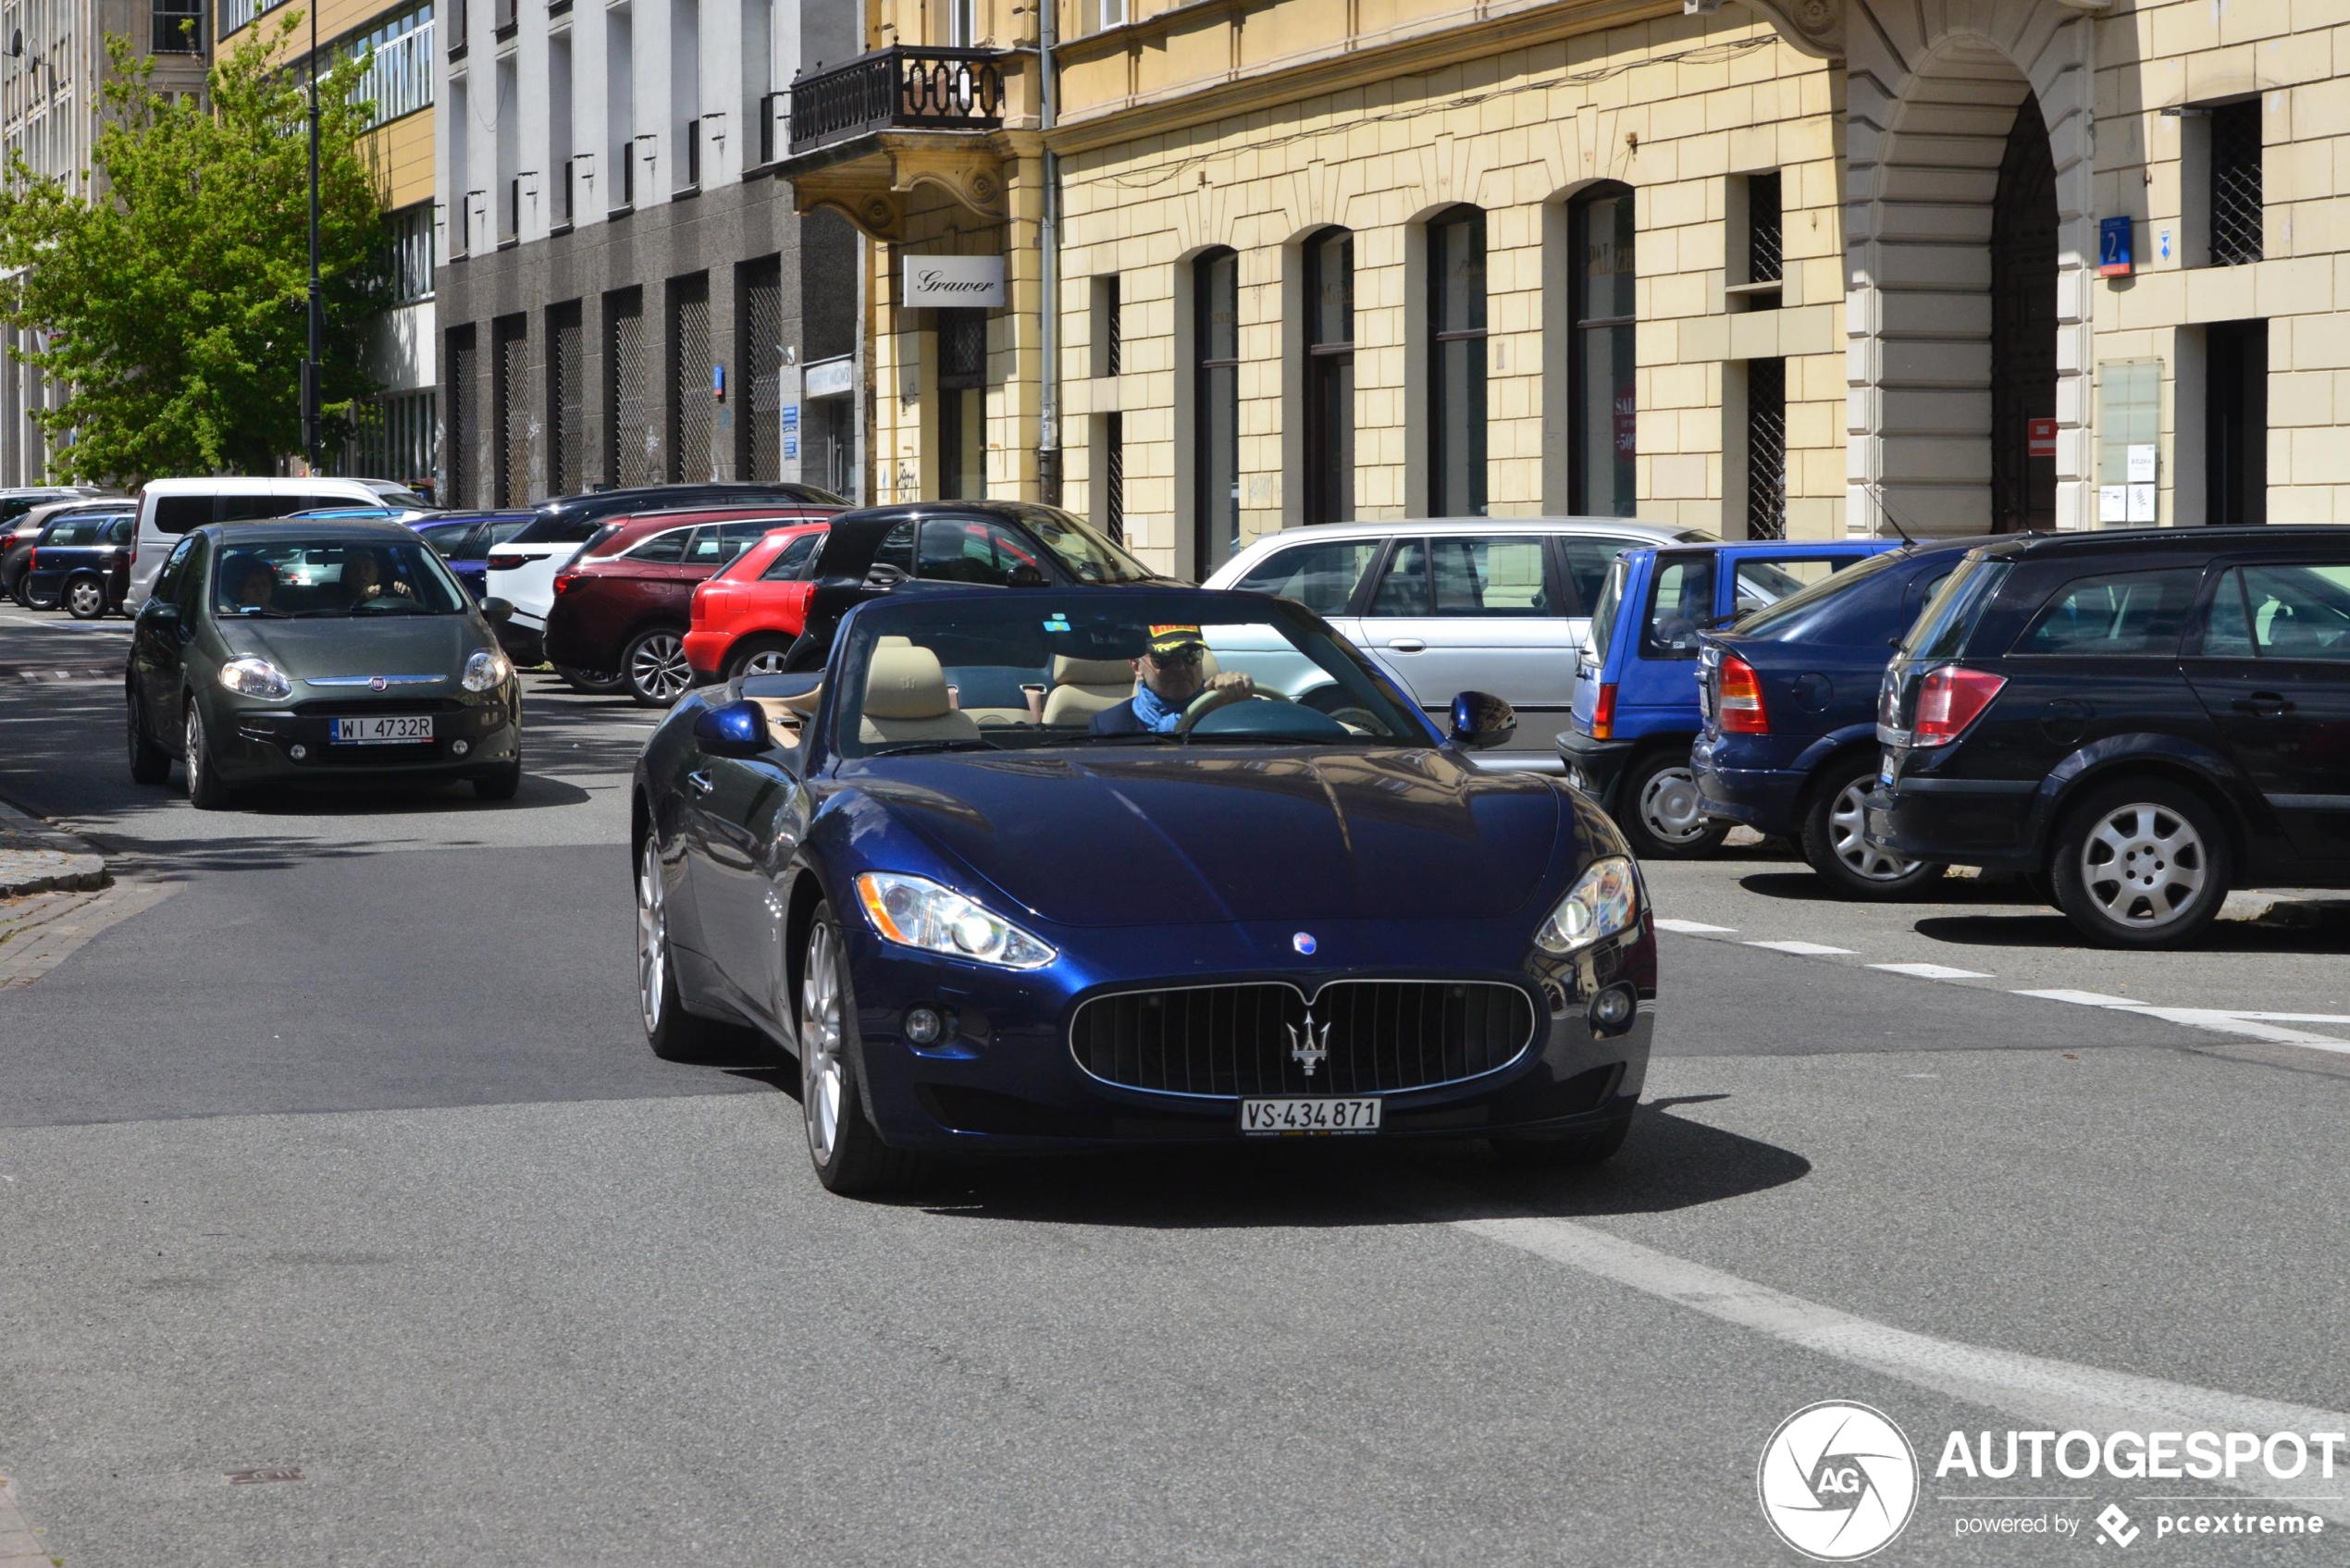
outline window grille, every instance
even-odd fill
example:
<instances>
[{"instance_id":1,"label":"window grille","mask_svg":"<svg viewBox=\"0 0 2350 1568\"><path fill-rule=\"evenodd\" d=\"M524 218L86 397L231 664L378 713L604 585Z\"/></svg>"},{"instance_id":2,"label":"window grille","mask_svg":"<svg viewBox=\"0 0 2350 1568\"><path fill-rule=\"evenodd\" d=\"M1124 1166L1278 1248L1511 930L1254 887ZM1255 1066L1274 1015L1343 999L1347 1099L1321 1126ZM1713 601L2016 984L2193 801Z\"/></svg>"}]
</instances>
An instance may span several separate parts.
<instances>
[{"instance_id":1,"label":"window grille","mask_svg":"<svg viewBox=\"0 0 2350 1568\"><path fill-rule=\"evenodd\" d=\"M529 504L530 389L527 369L527 335L523 317L501 318L494 327L497 354L496 504L505 507L520 507Z\"/></svg>"},{"instance_id":2,"label":"window grille","mask_svg":"<svg viewBox=\"0 0 2350 1568\"><path fill-rule=\"evenodd\" d=\"M704 275L674 283L670 290L668 337L673 372L669 427L671 441L668 479L674 483L705 483L714 478L712 441L715 410L712 389L712 363L708 278Z\"/></svg>"},{"instance_id":3,"label":"window grille","mask_svg":"<svg viewBox=\"0 0 2350 1568\"><path fill-rule=\"evenodd\" d=\"M608 306L610 342L607 385L610 389L609 470L612 484L623 488L645 487L660 482L657 432L653 426L652 371L645 338L642 291L631 290L612 297Z\"/></svg>"},{"instance_id":4,"label":"window grille","mask_svg":"<svg viewBox=\"0 0 2350 1568\"><path fill-rule=\"evenodd\" d=\"M478 364L475 330L470 325L451 331L446 360L447 421L445 450L447 468L447 504L455 508L476 504L474 451Z\"/></svg>"},{"instance_id":5,"label":"window grille","mask_svg":"<svg viewBox=\"0 0 2350 1568\"><path fill-rule=\"evenodd\" d=\"M1775 358L1749 362L1747 414L1748 468L1746 535L1750 539L1783 539L1786 536L1786 393L1785 360Z\"/></svg>"},{"instance_id":6,"label":"window grille","mask_svg":"<svg viewBox=\"0 0 2350 1568\"><path fill-rule=\"evenodd\" d=\"M1751 175L1748 179L1748 282L1757 283L1780 281L1783 274L1783 242L1782 175L1777 171Z\"/></svg>"},{"instance_id":7,"label":"window grille","mask_svg":"<svg viewBox=\"0 0 2350 1568\"><path fill-rule=\"evenodd\" d=\"M2212 108L2209 117L2211 185L2211 249L2213 265L2235 265L2257 261L2264 256L2261 105L2257 98Z\"/></svg>"},{"instance_id":8,"label":"window grille","mask_svg":"<svg viewBox=\"0 0 2350 1568\"><path fill-rule=\"evenodd\" d=\"M152 52L157 54L202 54L204 50L203 13L202 0L154 0L153 12Z\"/></svg>"},{"instance_id":9,"label":"window grille","mask_svg":"<svg viewBox=\"0 0 2350 1568\"><path fill-rule=\"evenodd\" d=\"M738 478L772 480L782 478L781 389L783 308L780 259L772 259L746 269L742 299L742 341L737 356L746 381L748 400L741 428Z\"/></svg>"},{"instance_id":10,"label":"window grille","mask_svg":"<svg viewBox=\"0 0 2350 1568\"><path fill-rule=\"evenodd\" d=\"M553 307L548 314L550 479L552 494L568 495L586 491L590 482L587 465L585 391L585 351L582 309L577 301Z\"/></svg>"}]
</instances>

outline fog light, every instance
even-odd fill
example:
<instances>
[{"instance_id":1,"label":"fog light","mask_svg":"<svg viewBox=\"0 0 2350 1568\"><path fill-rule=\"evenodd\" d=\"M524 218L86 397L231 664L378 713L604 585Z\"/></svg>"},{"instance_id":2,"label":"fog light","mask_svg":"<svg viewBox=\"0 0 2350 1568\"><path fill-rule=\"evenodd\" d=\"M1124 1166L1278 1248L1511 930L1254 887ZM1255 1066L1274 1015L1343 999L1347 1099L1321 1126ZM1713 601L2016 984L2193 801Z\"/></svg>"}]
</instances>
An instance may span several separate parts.
<instances>
[{"instance_id":1,"label":"fog light","mask_svg":"<svg viewBox=\"0 0 2350 1568\"><path fill-rule=\"evenodd\" d=\"M306 747L298 743L291 746L289 749L289 755L291 759L298 761L305 760L307 755Z\"/></svg>"},{"instance_id":2,"label":"fog light","mask_svg":"<svg viewBox=\"0 0 2350 1568\"><path fill-rule=\"evenodd\" d=\"M451 747L452 755L461 758L467 754L470 748L469 743L463 739L457 739L452 742Z\"/></svg>"},{"instance_id":3,"label":"fog light","mask_svg":"<svg viewBox=\"0 0 2350 1568\"><path fill-rule=\"evenodd\" d=\"M942 1035L944 1025L939 1012L926 1006L917 1006L907 1013L904 1022L904 1030L907 1039L914 1044L925 1046L935 1043Z\"/></svg>"},{"instance_id":4,"label":"fog light","mask_svg":"<svg viewBox=\"0 0 2350 1568\"><path fill-rule=\"evenodd\" d=\"M1594 995L1589 1009L1589 1021L1595 1031L1609 1034L1619 1032L1628 1027L1637 1010L1637 996L1629 987L1619 985L1606 988Z\"/></svg>"}]
</instances>

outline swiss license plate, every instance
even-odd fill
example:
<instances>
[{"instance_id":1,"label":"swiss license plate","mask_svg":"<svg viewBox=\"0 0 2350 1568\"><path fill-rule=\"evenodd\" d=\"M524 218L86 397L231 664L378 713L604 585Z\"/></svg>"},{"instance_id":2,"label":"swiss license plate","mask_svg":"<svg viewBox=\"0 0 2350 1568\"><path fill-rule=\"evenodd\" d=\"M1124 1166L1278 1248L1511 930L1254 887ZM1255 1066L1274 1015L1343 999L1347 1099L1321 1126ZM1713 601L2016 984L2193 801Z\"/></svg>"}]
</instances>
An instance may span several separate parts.
<instances>
[{"instance_id":1,"label":"swiss license plate","mask_svg":"<svg viewBox=\"0 0 2350 1568\"><path fill-rule=\"evenodd\" d=\"M431 715L352 717L331 719L330 739L337 744L428 744L434 739L434 721Z\"/></svg>"},{"instance_id":2,"label":"swiss license plate","mask_svg":"<svg viewBox=\"0 0 2350 1568\"><path fill-rule=\"evenodd\" d=\"M1370 1134L1380 1130L1382 1102L1376 1098L1287 1098L1241 1100L1240 1128L1244 1136Z\"/></svg>"}]
</instances>

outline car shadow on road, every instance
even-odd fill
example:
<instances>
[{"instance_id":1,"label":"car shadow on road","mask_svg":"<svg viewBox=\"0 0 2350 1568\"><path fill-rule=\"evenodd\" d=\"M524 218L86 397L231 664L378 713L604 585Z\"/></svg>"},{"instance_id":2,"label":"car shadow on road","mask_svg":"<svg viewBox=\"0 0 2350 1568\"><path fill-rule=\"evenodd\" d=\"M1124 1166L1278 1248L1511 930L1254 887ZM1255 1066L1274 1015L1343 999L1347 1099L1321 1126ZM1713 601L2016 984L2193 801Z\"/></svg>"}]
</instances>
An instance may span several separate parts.
<instances>
[{"instance_id":1,"label":"car shadow on road","mask_svg":"<svg viewBox=\"0 0 2350 1568\"><path fill-rule=\"evenodd\" d=\"M1996 906L2045 910L2018 880L2003 877L1946 877L1922 888L1907 897L1886 901L1877 907L1899 910L1906 906ZM1868 907L1859 901L1844 899L1831 891L1816 873L1807 869L1788 871L1756 872L1740 878L1739 888L1761 896L1791 901L1848 903L1856 907Z\"/></svg>"},{"instance_id":2,"label":"car shadow on road","mask_svg":"<svg viewBox=\"0 0 2350 1568\"><path fill-rule=\"evenodd\" d=\"M2220 953L2236 952L2270 955L2334 955L2350 953L2350 915L2330 913L2308 920L2289 915L2251 920L2220 919L2192 943L2190 951ZM1917 920L1913 928L1920 936L1956 945L2053 949L2086 947L2084 937L2059 913L2041 911L2006 915L1976 914L1932 917Z\"/></svg>"},{"instance_id":3,"label":"car shadow on road","mask_svg":"<svg viewBox=\"0 0 2350 1568\"><path fill-rule=\"evenodd\" d=\"M1799 1153L1675 1114L1676 1106L1723 1096L1698 1096L1643 1105L1623 1149L1602 1167L1560 1171L1527 1171L1505 1166L1482 1143L1319 1142L945 1163L897 1202L944 1216L1018 1222L1169 1229L1354 1227L1512 1217L1572 1217L1664 1213L1741 1197L1801 1179L1813 1168Z\"/></svg>"}]
</instances>

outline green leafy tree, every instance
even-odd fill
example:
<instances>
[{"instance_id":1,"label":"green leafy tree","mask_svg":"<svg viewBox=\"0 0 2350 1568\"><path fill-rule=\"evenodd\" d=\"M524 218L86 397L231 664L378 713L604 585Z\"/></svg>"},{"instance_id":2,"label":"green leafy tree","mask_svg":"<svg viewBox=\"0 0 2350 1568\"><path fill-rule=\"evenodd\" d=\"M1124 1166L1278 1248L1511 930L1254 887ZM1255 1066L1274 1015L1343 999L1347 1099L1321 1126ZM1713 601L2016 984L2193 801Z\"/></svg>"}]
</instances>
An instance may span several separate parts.
<instances>
[{"instance_id":1,"label":"green leafy tree","mask_svg":"<svg viewBox=\"0 0 2350 1568\"><path fill-rule=\"evenodd\" d=\"M0 200L0 320L37 335L19 355L65 393L57 406L32 414L57 449L51 466L57 477L131 485L155 476L264 472L302 447L300 367L305 352L308 263L308 75L288 67L301 12L254 34L209 68L207 106L189 95L171 102L150 85L150 67L122 37L107 37L109 66L91 178L44 179L14 156ZM373 389L361 366L365 319L384 303L380 276L384 235L378 183L359 148L374 109L352 93L365 62L346 57L319 77L323 405L329 449L348 433L355 403Z\"/></svg>"}]
</instances>

